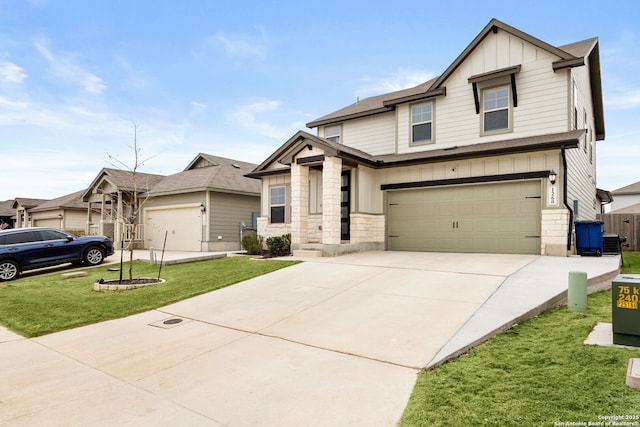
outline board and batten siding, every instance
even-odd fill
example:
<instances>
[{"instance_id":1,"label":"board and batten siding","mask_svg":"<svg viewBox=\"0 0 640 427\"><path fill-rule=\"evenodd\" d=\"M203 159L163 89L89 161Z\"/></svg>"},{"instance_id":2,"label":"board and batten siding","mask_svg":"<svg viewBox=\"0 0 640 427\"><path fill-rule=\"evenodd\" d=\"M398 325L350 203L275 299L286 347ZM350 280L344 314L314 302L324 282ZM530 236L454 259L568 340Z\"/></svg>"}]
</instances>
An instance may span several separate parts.
<instances>
[{"instance_id":1,"label":"board and batten siding","mask_svg":"<svg viewBox=\"0 0 640 427\"><path fill-rule=\"evenodd\" d=\"M568 71L564 70L553 72L552 62L558 58L549 53L505 32L500 31L496 34L490 34L452 74L445 83L447 90L446 96L434 99L434 144L410 146L411 121L409 104L397 106L397 153L407 153L510 139L568 130L568 122L567 99L570 98L566 82ZM519 106L513 109L513 131L494 135L480 136L482 115L475 112L472 86L467 79L472 76L515 65L521 65L521 70L516 76L516 84ZM353 143L350 139L348 145Z\"/></svg>"},{"instance_id":2,"label":"board and batten siding","mask_svg":"<svg viewBox=\"0 0 640 427\"><path fill-rule=\"evenodd\" d=\"M341 143L374 155L401 154L519 138L549 133L564 132L571 128L571 86L566 83L572 70L553 71L552 63L559 58L546 51L504 31L488 35L444 83L447 94L424 102L433 102L433 143L411 146L411 107L409 103L396 106L396 111L345 121L342 125ZM472 86L468 81L471 76L521 64L520 72L516 74L518 106L512 109L513 131L481 136L482 113L476 114ZM588 81L586 70L583 74Z\"/></svg>"},{"instance_id":3,"label":"board and batten siding","mask_svg":"<svg viewBox=\"0 0 640 427\"><path fill-rule=\"evenodd\" d=\"M383 207L383 199L384 195L380 188L381 183L379 179L383 176L380 172L365 166L358 166L356 174L356 178L352 193L356 199L356 212L360 213L375 214L381 214L384 212Z\"/></svg>"},{"instance_id":4,"label":"board and batten siding","mask_svg":"<svg viewBox=\"0 0 640 427\"><path fill-rule=\"evenodd\" d=\"M270 205L270 188L276 186L286 186L286 206L287 204L286 221L290 222L290 196L291 177L288 167L285 172L286 173L262 177L262 196L260 202L260 215L267 218L269 217Z\"/></svg>"}]
</instances>

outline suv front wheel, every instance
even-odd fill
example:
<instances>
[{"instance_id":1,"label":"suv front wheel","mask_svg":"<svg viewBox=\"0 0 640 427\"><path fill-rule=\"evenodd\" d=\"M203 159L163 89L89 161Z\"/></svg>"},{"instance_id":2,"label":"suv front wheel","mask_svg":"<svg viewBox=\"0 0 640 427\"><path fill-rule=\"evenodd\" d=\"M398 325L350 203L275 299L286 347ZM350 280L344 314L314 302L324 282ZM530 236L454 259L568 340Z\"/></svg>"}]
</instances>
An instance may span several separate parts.
<instances>
[{"instance_id":1,"label":"suv front wheel","mask_svg":"<svg viewBox=\"0 0 640 427\"><path fill-rule=\"evenodd\" d=\"M83 260L85 264L93 266L97 265L103 262L105 255L104 251L97 247L91 247L85 252Z\"/></svg>"},{"instance_id":2,"label":"suv front wheel","mask_svg":"<svg viewBox=\"0 0 640 427\"><path fill-rule=\"evenodd\" d=\"M17 278L19 274L19 267L17 263L13 261L9 260L0 261L0 281L6 281L13 280Z\"/></svg>"}]
</instances>

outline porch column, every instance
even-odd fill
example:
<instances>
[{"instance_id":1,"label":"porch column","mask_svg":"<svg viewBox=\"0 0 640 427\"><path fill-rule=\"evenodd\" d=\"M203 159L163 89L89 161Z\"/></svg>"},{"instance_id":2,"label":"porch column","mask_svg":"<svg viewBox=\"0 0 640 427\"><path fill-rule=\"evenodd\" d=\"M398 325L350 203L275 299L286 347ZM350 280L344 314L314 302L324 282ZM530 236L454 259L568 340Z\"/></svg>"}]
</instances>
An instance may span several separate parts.
<instances>
[{"instance_id":1,"label":"porch column","mask_svg":"<svg viewBox=\"0 0 640 427\"><path fill-rule=\"evenodd\" d=\"M341 214L341 205L340 207L342 160L337 157L326 157L323 162L322 181L323 190L322 201L322 244L341 244L341 226L340 222Z\"/></svg>"},{"instance_id":2,"label":"porch column","mask_svg":"<svg viewBox=\"0 0 640 427\"><path fill-rule=\"evenodd\" d=\"M87 215L85 227L85 234L90 236L91 232L92 212L92 204L90 201L88 202Z\"/></svg>"},{"instance_id":3,"label":"porch column","mask_svg":"<svg viewBox=\"0 0 640 427\"><path fill-rule=\"evenodd\" d=\"M308 243L308 226L309 204L309 171L308 167L299 165L294 162L291 165L291 241L292 245L296 245Z\"/></svg>"}]
</instances>

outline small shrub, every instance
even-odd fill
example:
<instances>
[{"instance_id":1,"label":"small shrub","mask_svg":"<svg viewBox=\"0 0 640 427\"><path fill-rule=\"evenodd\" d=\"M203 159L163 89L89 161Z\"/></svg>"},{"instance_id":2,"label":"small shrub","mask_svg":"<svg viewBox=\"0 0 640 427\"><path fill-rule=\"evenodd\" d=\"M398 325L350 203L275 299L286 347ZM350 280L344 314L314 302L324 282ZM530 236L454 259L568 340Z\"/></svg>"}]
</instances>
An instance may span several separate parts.
<instances>
[{"instance_id":1,"label":"small shrub","mask_svg":"<svg viewBox=\"0 0 640 427\"><path fill-rule=\"evenodd\" d=\"M256 234L245 234L242 239L242 247L246 250L248 254L254 255L258 255L262 253L263 247L263 237Z\"/></svg>"},{"instance_id":2,"label":"small shrub","mask_svg":"<svg viewBox=\"0 0 640 427\"><path fill-rule=\"evenodd\" d=\"M280 236L276 236L267 238L266 243L270 253L273 256L279 256L286 255L290 253L291 236L290 234Z\"/></svg>"}]
</instances>

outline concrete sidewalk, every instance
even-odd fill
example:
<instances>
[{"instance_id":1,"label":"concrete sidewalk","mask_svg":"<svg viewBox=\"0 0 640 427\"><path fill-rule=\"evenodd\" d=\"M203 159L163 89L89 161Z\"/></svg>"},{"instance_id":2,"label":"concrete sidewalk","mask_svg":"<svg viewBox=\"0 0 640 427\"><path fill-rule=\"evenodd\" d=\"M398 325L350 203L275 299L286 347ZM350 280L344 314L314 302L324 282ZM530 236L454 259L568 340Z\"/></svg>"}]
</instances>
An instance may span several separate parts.
<instances>
[{"instance_id":1,"label":"concrete sidewalk","mask_svg":"<svg viewBox=\"0 0 640 427\"><path fill-rule=\"evenodd\" d=\"M606 286L617 273L620 257L562 258L510 255L372 252L332 258L311 258L301 264L149 312L28 340L0 328L0 354L4 355L0 381L0 425L145 425L280 426L393 426L398 422L421 368L437 365L511 325L562 301L566 295L568 271L587 271L591 286Z\"/></svg>"}]
</instances>

